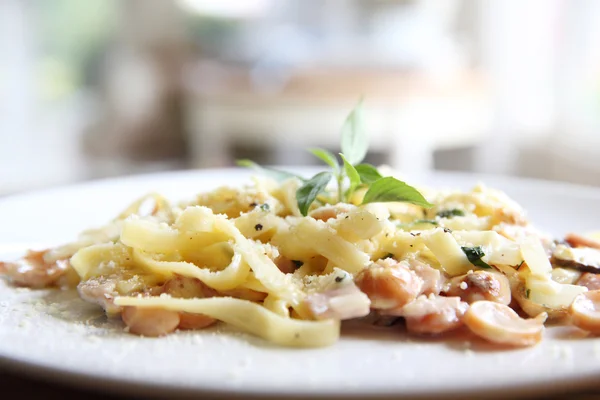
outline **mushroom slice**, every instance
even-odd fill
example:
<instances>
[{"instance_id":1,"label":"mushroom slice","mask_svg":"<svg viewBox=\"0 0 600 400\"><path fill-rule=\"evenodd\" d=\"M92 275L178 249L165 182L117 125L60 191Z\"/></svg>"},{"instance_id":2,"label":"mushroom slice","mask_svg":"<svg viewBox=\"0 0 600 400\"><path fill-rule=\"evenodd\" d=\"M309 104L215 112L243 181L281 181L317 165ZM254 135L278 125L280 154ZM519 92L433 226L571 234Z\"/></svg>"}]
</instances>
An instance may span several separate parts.
<instances>
[{"instance_id":1,"label":"mushroom slice","mask_svg":"<svg viewBox=\"0 0 600 400\"><path fill-rule=\"evenodd\" d=\"M471 271L464 275L455 277L451 279L448 288L445 292L447 296L457 296L467 303L472 303L476 301L483 300L493 301L507 305L511 302L511 290L508 278L502 274L497 272L479 271Z\"/></svg>"},{"instance_id":2,"label":"mushroom slice","mask_svg":"<svg viewBox=\"0 0 600 400\"><path fill-rule=\"evenodd\" d=\"M567 306L563 306L551 307L547 304L534 302L530 297L531 293L528 289L523 281L516 277L511 279L512 298L518 305L528 316L533 317L537 316L542 313L547 313L549 321L556 322L562 322L568 315Z\"/></svg>"},{"instance_id":3,"label":"mushroom slice","mask_svg":"<svg viewBox=\"0 0 600 400\"><path fill-rule=\"evenodd\" d=\"M571 305L570 310L569 310L572 317L572 323L576 326L582 329L596 334L600 333L600 290L593 290L581 294L577 296Z\"/></svg>"},{"instance_id":4,"label":"mushroom slice","mask_svg":"<svg viewBox=\"0 0 600 400\"><path fill-rule=\"evenodd\" d=\"M529 346L534 345L541 341L547 314L543 312L533 319L522 319L514 310L507 306L496 302L486 301L477 301L471 305L465 314L464 319L465 325L474 333L490 342L500 344L515 346Z\"/></svg>"},{"instance_id":5,"label":"mushroom slice","mask_svg":"<svg viewBox=\"0 0 600 400\"><path fill-rule=\"evenodd\" d=\"M552 269L551 275L551 279L556 282L562 284L578 284L578 282L582 276L590 273L582 273L581 271L570 268L563 268L557 267Z\"/></svg>"},{"instance_id":6,"label":"mushroom slice","mask_svg":"<svg viewBox=\"0 0 600 400\"><path fill-rule=\"evenodd\" d=\"M600 250L595 248L587 247L570 247L559 243L553 251L551 259L551 263L555 266L557 266L576 269L585 272L600 273Z\"/></svg>"}]
</instances>

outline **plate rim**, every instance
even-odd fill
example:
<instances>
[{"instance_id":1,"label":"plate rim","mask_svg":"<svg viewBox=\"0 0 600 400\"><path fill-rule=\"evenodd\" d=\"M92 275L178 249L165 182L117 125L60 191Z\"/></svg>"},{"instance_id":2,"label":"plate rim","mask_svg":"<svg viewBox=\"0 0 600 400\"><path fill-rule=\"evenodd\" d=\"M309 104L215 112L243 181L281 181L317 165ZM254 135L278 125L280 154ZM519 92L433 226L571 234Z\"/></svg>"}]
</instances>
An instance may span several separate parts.
<instances>
[{"instance_id":1,"label":"plate rim","mask_svg":"<svg viewBox=\"0 0 600 400\"><path fill-rule=\"evenodd\" d=\"M24 197L47 195L62 191L95 187L113 183L117 184L132 181L149 179L153 177L165 178L171 175L177 176L211 174L225 174L240 173L249 177L257 174L252 170L240 167L225 167L221 168L187 169L136 174L129 174L116 177L107 177L56 185L11 193L0 196L0 203L10 200L17 200ZM462 179L471 179L475 182L495 181L514 182L542 187L560 187L584 194L590 194L600 197L600 186L554 180L489 173L480 173L446 170L435 170L423 175L418 175L412 178L408 175L412 184L419 185L415 181L437 176L458 177ZM296 166L267 165L268 168L286 169L292 172L301 173L309 173L324 169L318 166Z\"/></svg>"},{"instance_id":2,"label":"plate rim","mask_svg":"<svg viewBox=\"0 0 600 400\"><path fill-rule=\"evenodd\" d=\"M223 388L222 390L185 387L170 384L133 380L129 377L114 377L86 372L81 372L61 366L40 364L32 360L12 357L0 353L0 367L8 367L10 371L75 387L107 390L114 393L161 396L177 395L190 396L206 395L211 396L260 397L272 397L285 396L289 398L304 398L317 396L329 398L362 398L366 397L389 398L421 398L434 396L443 393L441 388L426 391L399 393L391 389L374 392L371 388L361 392L359 388L334 392L324 388L309 388L303 393L283 391L277 387L263 390L254 388ZM170 176L190 176L208 174L214 175L225 174L242 174L250 176L254 173L246 169L233 167L195 170L165 171L154 173L135 174L119 177L111 177L22 192L0 197L0 207L6 202L18 201L22 199L48 195L55 195L66 190L84 190L88 188L114 184L122 184L138 180L149 180L156 178L165 181ZM578 389L583 389L596 383L598 375L592 371L587 374L581 374L575 380L571 377L550 378L531 382L521 382L508 388L501 386L489 386L485 389L475 388L455 388L445 389L444 396L454 398L474 397L478 395L497 396L535 394L548 394L559 389L564 391ZM582 195L588 198L600 198L600 187L539 179L489 174L468 173L453 171L435 171L429 176L450 177L458 177L471 180L475 183L481 181L503 181L508 184L513 182L539 189L568 188L576 195ZM314 171L319 167L285 167L293 171Z\"/></svg>"},{"instance_id":3,"label":"plate rim","mask_svg":"<svg viewBox=\"0 0 600 400\"><path fill-rule=\"evenodd\" d=\"M442 395L447 399L462 399L481 398L484 394L486 398L522 398L528 396L542 396L550 394L568 393L577 390L591 389L597 383L598 375L593 371L575 378L564 376L543 381L518 383L509 387L499 384L481 388L466 388L435 389L428 391L409 391L402 393L392 390L375 391L371 390L362 391L358 388L354 388L350 391L337 391L311 388L302 393L278 389L234 388L196 388L179 386L174 383L158 383L150 381L141 381L124 378L80 372L61 366L49 366L22 359L7 357L0 354L0 370L8 367L11 373L19 374L46 382L50 384L54 383L69 387L91 390L100 390L118 395L148 396L154 398L166 398L176 395L180 398L188 398L200 396L215 396L220 399L230 400L235 399L262 399L266 398L307 399L321 398L329 400L334 399L430 399Z\"/></svg>"}]
</instances>

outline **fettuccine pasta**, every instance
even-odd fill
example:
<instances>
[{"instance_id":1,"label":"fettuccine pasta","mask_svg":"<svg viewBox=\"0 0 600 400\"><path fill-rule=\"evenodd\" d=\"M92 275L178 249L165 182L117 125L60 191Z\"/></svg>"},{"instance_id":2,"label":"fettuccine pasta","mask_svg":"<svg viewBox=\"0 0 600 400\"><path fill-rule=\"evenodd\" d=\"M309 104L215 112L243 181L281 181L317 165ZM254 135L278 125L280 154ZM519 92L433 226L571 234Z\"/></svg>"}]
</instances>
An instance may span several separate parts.
<instances>
[{"instance_id":1,"label":"fettuccine pasta","mask_svg":"<svg viewBox=\"0 0 600 400\"><path fill-rule=\"evenodd\" d=\"M162 336L180 329L202 329L220 322L283 346L314 347L333 345L339 338L342 320L357 320L364 324L384 326L403 323L410 334L436 335L462 328L491 342L519 346L532 345L540 341L546 321L570 321L583 329L600 333L600 320L595 314L600 278L600 243L595 238L572 234L558 242L533 228L521 207L501 192L480 185L468 192L422 189L432 207L396 202L361 204L364 191L356 191L347 202L331 201L332 196L323 195L310 205L308 216L303 216L295 199L301 182L294 177L281 182L257 178L252 185L241 188L222 187L184 203L174 204L154 193L137 200L105 227L85 232L73 243L40 252L31 252L20 261L0 263L0 270L16 284L33 287L76 287L82 299L98 304L109 316L120 317L129 332L147 336Z\"/></svg>"}]
</instances>

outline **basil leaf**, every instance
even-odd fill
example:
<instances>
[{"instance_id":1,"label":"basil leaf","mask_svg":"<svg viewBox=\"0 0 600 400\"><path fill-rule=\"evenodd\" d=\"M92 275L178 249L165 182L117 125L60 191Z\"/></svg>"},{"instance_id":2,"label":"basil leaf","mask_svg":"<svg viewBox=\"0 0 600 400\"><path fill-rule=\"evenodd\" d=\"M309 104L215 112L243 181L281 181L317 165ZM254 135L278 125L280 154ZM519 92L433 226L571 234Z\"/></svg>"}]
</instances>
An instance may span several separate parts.
<instances>
[{"instance_id":1,"label":"basil leaf","mask_svg":"<svg viewBox=\"0 0 600 400\"><path fill-rule=\"evenodd\" d=\"M448 210L444 210L437 213L436 215L441 218L450 218L456 216L464 216L465 214L463 210L459 209L450 209Z\"/></svg>"},{"instance_id":2,"label":"basil leaf","mask_svg":"<svg viewBox=\"0 0 600 400\"><path fill-rule=\"evenodd\" d=\"M368 139L364 128L363 113L363 102L362 98L352 112L348 115L342 128L341 143L341 149L350 164L354 165L360 163L366 156L368 148Z\"/></svg>"},{"instance_id":3,"label":"basil leaf","mask_svg":"<svg viewBox=\"0 0 600 400\"><path fill-rule=\"evenodd\" d=\"M288 172L270 168L263 167L252 161L247 159L243 159L241 160L237 160L236 163L238 166L252 169L259 173L263 174L272 178L278 181L283 181L292 178L297 178L301 180L305 180L297 175Z\"/></svg>"},{"instance_id":4,"label":"basil leaf","mask_svg":"<svg viewBox=\"0 0 600 400\"><path fill-rule=\"evenodd\" d=\"M330 166L337 172L339 169L339 164L337 158L330 152L324 149L314 148L316 149L310 149L309 151L315 156L323 161Z\"/></svg>"},{"instance_id":5,"label":"basil leaf","mask_svg":"<svg viewBox=\"0 0 600 400\"><path fill-rule=\"evenodd\" d=\"M323 192L333 176L331 172L322 172L317 174L307 181L296 191L297 203L300 211L302 215L306 216L310 207L310 206L320 193Z\"/></svg>"},{"instance_id":6,"label":"basil leaf","mask_svg":"<svg viewBox=\"0 0 600 400\"><path fill-rule=\"evenodd\" d=\"M350 163L348 161L344 155L340 152L340 156L342 159L344 164L344 168L345 172L349 179L350 183L350 187L348 190L348 197L361 182L360 176L354 166Z\"/></svg>"},{"instance_id":7,"label":"basil leaf","mask_svg":"<svg viewBox=\"0 0 600 400\"><path fill-rule=\"evenodd\" d=\"M483 261L482 258L485 254L480 246L473 247L460 247L465 254L470 263L481 268L487 269L492 268L488 264Z\"/></svg>"},{"instance_id":8,"label":"basil leaf","mask_svg":"<svg viewBox=\"0 0 600 400\"><path fill-rule=\"evenodd\" d=\"M426 224L430 224L434 226L439 226L439 224L438 222L434 220L424 219L417 219L409 224L415 226L413 225Z\"/></svg>"},{"instance_id":9,"label":"basil leaf","mask_svg":"<svg viewBox=\"0 0 600 400\"><path fill-rule=\"evenodd\" d=\"M393 177L385 177L376 181L370 186L363 199L363 204L378 202L406 202L427 208L429 208L433 206L413 187Z\"/></svg>"},{"instance_id":10,"label":"basil leaf","mask_svg":"<svg viewBox=\"0 0 600 400\"><path fill-rule=\"evenodd\" d=\"M359 175L362 183L369 184L373 183L383 177L376 168L372 165L364 163L366 164L359 164L354 166Z\"/></svg>"}]
</instances>

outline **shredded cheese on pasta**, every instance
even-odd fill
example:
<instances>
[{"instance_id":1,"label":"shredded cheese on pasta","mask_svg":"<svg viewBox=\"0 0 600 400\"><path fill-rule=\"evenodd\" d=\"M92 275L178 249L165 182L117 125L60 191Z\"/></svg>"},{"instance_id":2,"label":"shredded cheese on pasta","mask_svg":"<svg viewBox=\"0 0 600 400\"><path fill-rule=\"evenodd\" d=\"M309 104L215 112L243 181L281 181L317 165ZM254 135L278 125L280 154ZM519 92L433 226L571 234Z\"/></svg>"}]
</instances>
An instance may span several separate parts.
<instances>
[{"instance_id":1,"label":"shredded cheese on pasta","mask_svg":"<svg viewBox=\"0 0 600 400\"><path fill-rule=\"evenodd\" d=\"M86 291L86 283L93 289L109 287L112 291L99 293L104 297L97 302L113 313L127 307L170 310L182 314L201 314L281 345L311 347L332 345L339 338L341 317L331 317L326 304L335 304L336 310L355 317L370 305L367 296L353 296L354 279L377 262L385 273L386 258L416 266L414 272L424 274L421 264L437 272L431 276L449 279L489 268L510 278L514 294L528 311L533 302L541 307L563 309L587 288L573 284L581 274L569 269L553 269L548 257L545 237L532 229L519 206L501 192L480 185L469 192L425 190L429 200L436 205L428 210L411 204L395 203L360 204L364 191L356 191L351 204L313 204L307 217L302 216L295 201L299 180L290 179L280 184L267 179L255 179L253 185L239 189L223 187L200 195L193 201L173 206L154 193L134 203L103 229L84 232L78 241L49 252L45 259L59 260L72 253L70 264L80 279L79 289L85 299L95 296L95 291ZM170 282L178 282L179 295L159 291ZM421 298L421 304L443 304L438 300ZM318 304L308 301L320 295ZM469 286L464 281L459 287L463 290ZM344 296L328 299L339 292ZM427 284L427 276L418 275Z\"/></svg>"}]
</instances>

